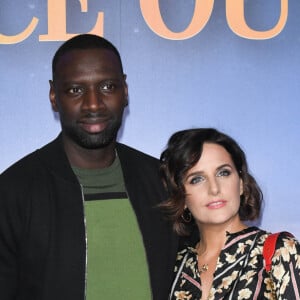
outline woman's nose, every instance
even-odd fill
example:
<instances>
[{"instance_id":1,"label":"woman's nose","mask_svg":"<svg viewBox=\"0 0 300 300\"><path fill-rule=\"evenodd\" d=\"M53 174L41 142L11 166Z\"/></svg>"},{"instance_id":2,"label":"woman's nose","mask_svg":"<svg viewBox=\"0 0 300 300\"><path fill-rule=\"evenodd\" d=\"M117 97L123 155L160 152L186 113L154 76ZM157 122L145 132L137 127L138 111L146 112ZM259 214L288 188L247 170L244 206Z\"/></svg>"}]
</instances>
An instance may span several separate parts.
<instances>
[{"instance_id":1,"label":"woman's nose","mask_svg":"<svg viewBox=\"0 0 300 300\"><path fill-rule=\"evenodd\" d=\"M217 195L220 191L220 189L219 184L216 178L212 178L214 179L210 179L209 182L209 190L212 195Z\"/></svg>"}]
</instances>

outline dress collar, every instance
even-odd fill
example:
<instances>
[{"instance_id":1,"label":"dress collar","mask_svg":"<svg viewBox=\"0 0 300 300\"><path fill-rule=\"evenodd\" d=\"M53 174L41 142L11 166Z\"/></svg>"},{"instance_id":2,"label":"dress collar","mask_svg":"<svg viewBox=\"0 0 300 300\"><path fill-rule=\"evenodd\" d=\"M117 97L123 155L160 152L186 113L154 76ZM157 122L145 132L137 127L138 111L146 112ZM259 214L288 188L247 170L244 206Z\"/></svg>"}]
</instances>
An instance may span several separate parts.
<instances>
[{"instance_id":1,"label":"dress collar","mask_svg":"<svg viewBox=\"0 0 300 300\"><path fill-rule=\"evenodd\" d=\"M232 233L227 231L226 234L226 241L224 247L225 248L229 247L231 244L236 243L236 241L243 239L246 237L253 235L251 234L256 234L256 233L261 230L257 227L255 226L251 226L237 232ZM194 254L197 253L196 246L199 241L199 238L197 242L189 243L187 241L186 245L188 250L189 251Z\"/></svg>"}]
</instances>

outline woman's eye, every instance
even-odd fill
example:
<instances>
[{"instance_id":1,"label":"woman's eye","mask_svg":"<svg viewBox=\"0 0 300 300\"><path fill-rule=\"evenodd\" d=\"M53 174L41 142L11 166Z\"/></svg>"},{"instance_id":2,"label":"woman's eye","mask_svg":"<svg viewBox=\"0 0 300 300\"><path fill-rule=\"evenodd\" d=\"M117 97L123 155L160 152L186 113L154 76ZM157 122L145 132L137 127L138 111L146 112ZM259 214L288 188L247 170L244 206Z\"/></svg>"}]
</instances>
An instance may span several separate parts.
<instances>
[{"instance_id":1,"label":"woman's eye","mask_svg":"<svg viewBox=\"0 0 300 300\"><path fill-rule=\"evenodd\" d=\"M196 184L205 180L204 179L202 176L194 176L196 177L192 177L189 182L191 183L189 184Z\"/></svg>"},{"instance_id":2,"label":"woman's eye","mask_svg":"<svg viewBox=\"0 0 300 300\"><path fill-rule=\"evenodd\" d=\"M220 170L217 174L218 177L226 177L230 175L231 173L231 171L226 169L222 170Z\"/></svg>"}]
</instances>

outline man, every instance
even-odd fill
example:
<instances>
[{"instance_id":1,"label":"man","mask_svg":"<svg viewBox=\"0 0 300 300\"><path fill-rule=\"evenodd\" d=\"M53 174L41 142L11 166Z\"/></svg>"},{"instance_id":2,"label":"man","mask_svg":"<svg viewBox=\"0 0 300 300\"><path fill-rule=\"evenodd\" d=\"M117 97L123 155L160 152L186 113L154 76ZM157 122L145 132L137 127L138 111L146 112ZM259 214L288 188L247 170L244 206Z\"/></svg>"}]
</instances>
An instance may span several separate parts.
<instances>
[{"instance_id":1,"label":"man","mask_svg":"<svg viewBox=\"0 0 300 300\"><path fill-rule=\"evenodd\" d=\"M38 300L129 299L133 300L154 299L167 300L176 253L177 241L168 224L164 222L156 205L166 197L159 178L157 160L132 148L116 142L116 136L121 124L124 109L128 104L128 89L119 52L110 42L98 36L84 34L75 37L64 43L55 54L52 65L53 78L50 82L50 100L53 110L59 114L62 132L54 141L24 158L5 171L0 179L0 292L2 300L15 299Z\"/></svg>"}]
</instances>

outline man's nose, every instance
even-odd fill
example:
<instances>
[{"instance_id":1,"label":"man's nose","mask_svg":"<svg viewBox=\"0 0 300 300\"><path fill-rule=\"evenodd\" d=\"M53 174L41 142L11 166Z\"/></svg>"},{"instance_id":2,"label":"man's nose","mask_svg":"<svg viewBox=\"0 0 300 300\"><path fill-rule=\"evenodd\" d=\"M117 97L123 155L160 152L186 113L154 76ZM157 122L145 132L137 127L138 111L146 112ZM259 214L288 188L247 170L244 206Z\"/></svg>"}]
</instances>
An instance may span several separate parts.
<instances>
[{"instance_id":1,"label":"man's nose","mask_svg":"<svg viewBox=\"0 0 300 300\"><path fill-rule=\"evenodd\" d=\"M87 91L84 97L83 108L84 109L92 111L96 111L104 107L105 107L103 100L103 95L101 95L101 93L94 88L92 88Z\"/></svg>"}]
</instances>

